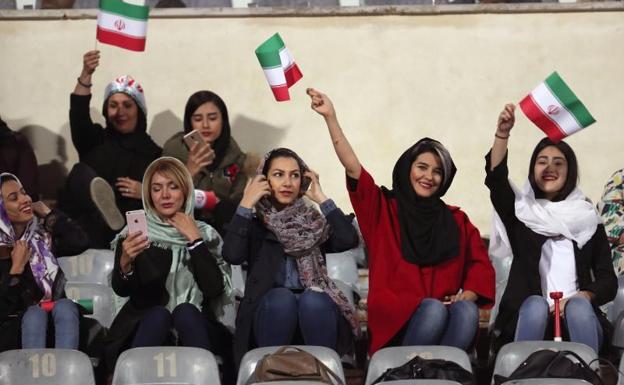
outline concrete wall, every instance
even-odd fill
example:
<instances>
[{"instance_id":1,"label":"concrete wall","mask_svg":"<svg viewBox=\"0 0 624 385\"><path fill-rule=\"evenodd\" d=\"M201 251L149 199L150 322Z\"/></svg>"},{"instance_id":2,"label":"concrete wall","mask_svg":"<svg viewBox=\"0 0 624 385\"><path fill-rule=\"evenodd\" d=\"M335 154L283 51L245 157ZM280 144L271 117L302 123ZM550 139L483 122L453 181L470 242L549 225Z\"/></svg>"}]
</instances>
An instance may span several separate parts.
<instances>
[{"instance_id":1,"label":"concrete wall","mask_svg":"<svg viewBox=\"0 0 624 385\"><path fill-rule=\"evenodd\" d=\"M596 11L572 8L573 12L542 12L517 8L466 8L469 12L440 12L440 8L394 8L357 15L362 10L312 12L273 17L267 11L191 11L177 15L169 10L156 12L149 22L147 52L136 53L98 44L103 59L94 77L92 113L99 121L104 86L117 75L129 73L140 81L146 92L150 133L160 145L180 128L186 98L197 89L210 89L221 95L229 106L234 135L244 149L260 153L277 146L291 147L320 173L323 187L347 212L351 210L343 183L343 172L334 154L322 119L310 109L304 88L312 86L327 92L335 102L343 128L360 158L380 184L391 185L391 169L402 151L424 135L439 139L449 147L459 171L445 201L463 207L485 235L489 233L491 207L484 184L483 157L492 143L497 115L505 102L516 102L554 70L558 70L599 122L568 140L579 156L582 188L593 201L599 200L603 185L612 172L624 166L621 151L624 116L620 113L624 99L624 9L620 3ZM69 136L68 113L69 94L81 69L83 52L95 48L95 13L63 13L52 11L36 13L0 12L0 114L14 130L23 130L31 137L49 190L54 190L77 157ZM253 52L256 46L276 31L282 35L305 76L291 91L292 101L276 104ZM512 179L520 185L525 181L530 151L543 135L520 113L510 143L510 166Z\"/></svg>"}]
</instances>

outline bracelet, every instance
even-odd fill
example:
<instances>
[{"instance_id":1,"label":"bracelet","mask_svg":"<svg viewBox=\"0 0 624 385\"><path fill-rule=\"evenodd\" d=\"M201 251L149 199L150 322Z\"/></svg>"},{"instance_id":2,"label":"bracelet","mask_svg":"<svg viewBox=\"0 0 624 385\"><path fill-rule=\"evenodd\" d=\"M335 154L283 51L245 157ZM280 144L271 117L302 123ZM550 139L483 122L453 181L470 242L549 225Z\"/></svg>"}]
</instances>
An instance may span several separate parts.
<instances>
[{"instance_id":1,"label":"bracelet","mask_svg":"<svg viewBox=\"0 0 624 385\"><path fill-rule=\"evenodd\" d=\"M495 133L495 137L501 139L507 139L511 136L509 134L506 136L502 136L497 133Z\"/></svg>"},{"instance_id":2,"label":"bracelet","mask_svg":"<svg viewBox=\"0 0 624 385\"><path fill-rule=\"evenodd\" d=\"M80 79L80 77L78 77L77 80L78 84L86 88L91 88L92 86L92 82L91 84L87 84L83 83Z\"/></svg>"}]
</instances>

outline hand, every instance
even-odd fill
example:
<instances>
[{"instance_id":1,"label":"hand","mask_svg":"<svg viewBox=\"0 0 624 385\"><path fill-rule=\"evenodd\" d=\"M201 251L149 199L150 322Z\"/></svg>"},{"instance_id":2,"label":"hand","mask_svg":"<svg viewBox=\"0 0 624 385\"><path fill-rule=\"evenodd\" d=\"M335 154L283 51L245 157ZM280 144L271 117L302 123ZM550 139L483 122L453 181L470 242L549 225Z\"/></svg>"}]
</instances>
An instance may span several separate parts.
<instances>
[{"instance_id":1,"label":"hand","mask_svg":"<svg viewBox=\"0 0 624 385\"><path fill-rule=\"evenodd\" d=\"M99 64L100 54L100 50L92 50L85 53L83 57L83 66L81 75L91 76L95 71L95 70Z\"/></svg>"},{"instance_id":2,"label":"hand","mask_svg":"<svg viewBox=\"0 0 624 385\"><path fill-rule=\"evenodd\" d=\"M310 187L305 193L305 197L306 196L317 204L321 204L323 202L328 199L322 190L319 181L319 177L317 173L312 170L308 170L304 175L312 180Z\"/></svg>"},{"instance_id":3,"label":"hand","mask_svg":"<svg viewBox=\"0 0 624 385\"><path fill-rule=\"evenodd\" d=\"M312 88L307 88L306 92L311 98L311 108L318 113L327 119L330 118L336 118L336 113L333 104L328 96Z\"/></svg>"},{"instance_id":4,"label":"hand","mask_svg":"<svg viewBox=\"0 0 624 385\"><path fill-rule=\"evenodd\" d=\"M508 136L515 123L515 105L510 103L506 104L503 110L500 114L498 118L497 127L497 134L504 136Z\"/></svg>"},{"instance_id":5,"label":"hand","mask_svg":"<svg viewBox=\"0 0 624 385\"><path fill-rule=\"evenodd\" d=\"M208 166L212 164L216 156L216 154L209 144L207 143L202 144L198 143L194 143L190 149L189 156L186 165L192 177L193 177L204 167Z\"/></svg>"},{"instance_id":6,"label":"hand","mask_svg":"<svg viewBox=\"0 0 624 385\"><path fill-rule=\"evenodd\" d=\"M468 301L474 302L478 299L478 295L474 292L470 290L465 290L460 293L455 295L447 296L444 297L444 301L447 302L452 303L463 300Z\"/></svg>"},{"instance_id":7,"label":"hand","mask_svg":"<svg viewBox=\"0 0 624 385\"><path fill-rule=\"evenodd\" d=\"M121 269L124 273L126 273L133 269L130 267L138 255L138 254L149 247L149 242L148 237L140 232L136 232L131 234L128 234L127 238L122 242L122 252L120 261Z\"/></svg>"},{"instance_id":8,"label":"hand","mask_svg":"<svg viewBox=\"0 0 624 385\"><path fill-rule=\"evenodd\" d=\"M132 179L128 177L122 177L118 178L115 184L121 195L124 197L136 199L142 199L142 187L141 183Z\"/></svg>"},{"instance_id":9,"label":"hand","mask_svg":"<svg viewBox=\"0 0 624 385\"><path fill-rule=\"evenodd\" d=\"M50 208L45 205L42 201L32 202L32 208L35 214L36 215L40 218L44 218L51 212Z\"/></svg>"},{"instance_id":10,"label":"hand","mask_svg":"<svg viewBox=\"0 0 624 385\"><path fill-rule=\"evenodd\" d=\"M250 209L254 207L258 202L262 198L270 195L271 189L269 183L264 175L256 175L255 177L249 180L245 188L244 192L243 197L240 203L240 206Z\"/></svg>"},{"instance_id":11,"label":"hand","mask_svg":"<svg viewBox=\"0 0 624 385\"><path fill-rule=\"evenodd\" d=\"M17 240L14 245L11 254L12 265L10 270L10 274L21 274L23 271L26 264L28 263L31 256L31 249L26 240Z\"/></svg>"},{"instance_id":12,"label":"hand","mask_svg":"<svg viewBox=\"0 0 624 385\"><path fill-rule=\"evenodd\" d=\"M181 234L190 242L194 241L202 237L197 227L195 220L190 216L186 214L181 212L176 212L173 217L166 219L166 222L178 230L179 233Z\"/></svg>"}]
</instances>

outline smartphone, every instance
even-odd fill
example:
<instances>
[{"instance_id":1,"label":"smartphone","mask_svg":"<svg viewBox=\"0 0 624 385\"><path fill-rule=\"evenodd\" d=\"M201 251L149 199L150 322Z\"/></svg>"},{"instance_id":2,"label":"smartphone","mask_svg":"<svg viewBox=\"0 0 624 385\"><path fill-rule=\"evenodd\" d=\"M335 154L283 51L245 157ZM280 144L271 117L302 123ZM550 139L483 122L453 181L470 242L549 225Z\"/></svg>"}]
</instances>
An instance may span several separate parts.
<instances>
[{"instance_id":1,"label":"smartphone","mask_svg":"<svg viewBox=\"0 0 624 385\"><path fill-rule=\"evenodd\" d=\"M192 130L192 131L185 135L184 135L183 139L187 146L188 146L189 150L196 144L204 144L206 143L203 138L201 134L196 130Z\"/></svg>"},{"instance_id":2,"label":"smartphone","mask_svg":"<svg viewBox=\"0 0 624 385\"><path fill-rule=\"evenodd\" d=\"M144 236L148 235L146 218L144 210L135 210L126 212L126 217L128 229L128 233L130 234L138 232L141 232Z\"/></svg>"},{"instance_id":3,"label":"smartphone","mask_svg":"<svg viewBox=\"0 0 624 385\"><path fill-rule=\"evenodd\" d=\"M310 177L304 176L302 179L301 185L300 188L301 193L305 193L309 188L311 184L312 180Z\"/></svg>"}]
</instances>

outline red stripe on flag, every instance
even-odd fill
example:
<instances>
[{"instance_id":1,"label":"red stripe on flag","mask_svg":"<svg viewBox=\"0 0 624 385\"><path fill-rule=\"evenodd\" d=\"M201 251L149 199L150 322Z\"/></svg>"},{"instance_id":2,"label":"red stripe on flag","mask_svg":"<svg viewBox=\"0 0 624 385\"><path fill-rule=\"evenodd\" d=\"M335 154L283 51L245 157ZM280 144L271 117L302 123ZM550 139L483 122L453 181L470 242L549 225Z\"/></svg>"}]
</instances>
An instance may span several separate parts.
<instances>
[{"instance_id":1,"label":"red stripe on flag","mask_svg":"<svg viewBox=\"0 0 624 385\"><path fill-rule=\"evenodd\" d=\"M145 38L139 38L131 37L127 35L119 33L115 31L111 31L98 26L96 36L97 40L103 43L113 45L130 50L139 52L145 50Z\"/></svg>"},{"instance_id":2,"label":"red stripe on flag","mask_svg":"<svg viewBox=\"0 0 624 385\"><path fill-rule=\"evenodd\" d=\"M273 93L276 100L277 101L286 101L290 100L289 92L288 91L288 87L285 85L280 85L282 86L271 87L271 89Z\"/></svg>"},{"instance_id":3,"label":"red stripe on flag","mask_svg":"<svg viewBox=\"0 0 624 385\"><path fill-rule=\"evenodd\" d=\"M529 94L520 102L520 106L525 115L547 135L552 141L556 143L566 137L566 133L560 128L558 124L549 118L547 114L543 111L530 94Z\"/></svg>"},{"instance_id":4,"label":"red stripe on flag","mask_svg":"<svg viewBox=\"0 0 624 385\"><path fill-rule=\"evenodd\" d=\"M293 63L292 65L285 70L285 76L288 88L289 87L290 87L303 77L303 76L296 63Z\"/></svg>"}]
</instances>

